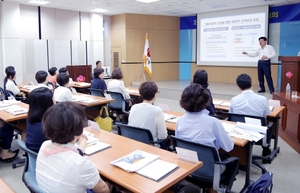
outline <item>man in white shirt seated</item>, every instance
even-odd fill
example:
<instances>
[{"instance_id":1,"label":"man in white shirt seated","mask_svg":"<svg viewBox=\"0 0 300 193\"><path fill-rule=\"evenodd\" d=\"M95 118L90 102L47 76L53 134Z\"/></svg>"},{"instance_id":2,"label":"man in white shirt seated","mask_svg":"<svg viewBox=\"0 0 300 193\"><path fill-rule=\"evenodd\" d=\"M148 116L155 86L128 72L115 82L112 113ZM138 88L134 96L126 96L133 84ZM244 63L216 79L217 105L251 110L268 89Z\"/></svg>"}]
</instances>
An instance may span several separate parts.
<instances>
[{"instance_id":1,"label":"man in white shirt seated","mask_svg":"<svg viewBox=\"0 0 300 193\"><path fill-rule=\"evenodd\" d=\"M167 131L163 112L161 108L153 105L154 101L155 102L158 89L157 85L152 81L148 81L143 83L142 83L139 88L139 92L143 99L143 103L136 104L132 106L129 116L129 120L128 125L141 128L148 129L151 133L153 137L154 142L155 141L159 139L166 139L167 137Z\"/></svg>"},{"instance_id":2,"label":"man in white shirt seated","mask_svg":"<svg viewBox=\"0 0 300 193\"><path fill-rule=\"evenodd\" d=\"M252 91L252 82L251 77L247 74L242 74L237 77L236 82L236 83L238 87L242 92L238 95L234 97L231 99L229 112L232 113L239 114L243 114L257 116L266 116L270 113L270 109L268 104L268 100L263 96L257 94Z\"/></svg>"},{"instance_id":3,"label":"man in white shirt seated","mask_svg":"<svg viewBox=\"0 0 300 193\"><path fill-rule=\"evenodd\" d=\"M234 97L231 99L229 112L231 113L238 114L250 115L254 116L258 116L262 117L267 115L270 114L270 110L267 98L258 94L254 93L252 90L252 82L251 77L247 74L241 74L236 78L236 83L239 88L242 92L238 95ZM270 149L267 147L263 147L263 155L265 156L269 154L270 154Z\"/></svg>"},{"instance_id":4,"label":"man in white shirt seated","mask_svg":"<svg viewBox=\"0 0 300 193\"><path fill-rule=\"evenodd\" d=\"M47 79L48 73L46 71L42 70L41 70L37 72L36 73L35 78L38 84L36 87L37 88L42 87L46 87L50 89L54 89L53 88L51 85L52 88L48 87L46 84L48 80Z\"/></svg>"}]
</instances>

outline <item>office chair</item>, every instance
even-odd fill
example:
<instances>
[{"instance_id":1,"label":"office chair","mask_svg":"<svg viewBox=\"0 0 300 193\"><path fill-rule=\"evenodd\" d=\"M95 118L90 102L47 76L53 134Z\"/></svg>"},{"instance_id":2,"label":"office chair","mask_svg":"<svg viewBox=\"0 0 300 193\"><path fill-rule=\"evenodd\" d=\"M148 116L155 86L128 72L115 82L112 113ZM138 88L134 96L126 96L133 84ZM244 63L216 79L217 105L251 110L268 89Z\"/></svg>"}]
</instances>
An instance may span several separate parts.
<instances>
[{"instance_id":1,"label":"office chair","mask_svg":"<svg viewBox=\"0 0 300 193\"><path fill-rule=\"evenodd\" d=\"M239 162L239 158L235 157L230 157L225 160L220 161L218 152L215 147L205 145L184 140L176 137L175 136L171 136L174 147L178 147L190 150L197 152L198 157L199 161L203 161L203 166L197 170L187 177L185 179L190 182L196 185L202 189L205 188L212 188L219 192L224 192L229 193L231 190L234 181L238 171ZM222 173L221 170L221 165L226 165L227 169Z\"/></svg>"},{"instance_id":2,"label":"office chair","mask_svg":"<svg viewBox=\"0 0 300 193\"><path fill-rule=\"evenodd\" d=\"M247 117L260 120L262 126L267 126L268 130L267 128L266 136L261 140L254 144L261 145L263 149L262 154L263 156L252 155L252 163L258 167L261 168L263 174L267 172L266 168L256 161L257 160L262 160L263 163L267 163L268 161L267 157L266 156L271 152L270 147L272 131L272 127L273 123L271 121L268 126L266 123L266 118L264 117L255 116L247 115L240 114L228 113L228 121L238 122L242 122L245 123L245 117Z\"/></svg>"},{"instance_id":3,"label":"office chair","mask_svg":"<svg viewBox=\"0 0 300 193\"><path fill-rule=\"evenodd\" d=\"M49 88L53 87L51 88L54 89L57 87L51 82L47 82L46 84Z\"/></svg>"},{"instance_id":4,"label":"office chair","mask_svg":"<svg viewBox=\"0 0 300 193\"><path fill-rule=\"evenodd\" d=\"M19 147L25 152L27 153L27 156L25 164L23 173L22 180L31 193L44 193L38 186L37 182L36 181L36 165L37 153L28 149L25 144L20 138L18 141L18 143Z\"/></svg>"},{"instance_id":5,"label":"office chair","mask_svg":"<svg viewBox=\"0 0 300 193\"><path fill-rule=\"evenodd\" d=\"M125 100L123 95L122 94L122 93L110 91L106 91L111 97L111 98L115 100L116 101L108 103L108 106L109 110L114 112L118 115L122 115L122 121L124 121L124 115L128 115L129 113L129 111L126 111L125 106Z\"/></svg>"},{"instance_id":6,"label":"office chair","mask_svg":"<svg viewBox=\"0 0 300 193\"><path fill-rule=\"evenodd\" d=\"M88 88L88 89L90 93L90 95L96 96L105 97L104 92L100 89Z\"/></svg>"},{"instance_id":7,"label":"office chair","mask_svg":"<svg viewBox=\"0 0 300 193\"><path fill-rule=\"evenodd\" d=\"M17 101L21 101L25 103L29 103L28 102L26 98L23 98L23 96L18 96L14 95L14 93L8 90L6 90L6 95L7 99L6 97L7 100L9 96L10 96L14 97Z\"/></svg>"},{"instance_id":8,"label":"office chair","mask_svg":"<svg viewBox=\"0 0 300 193\"><path fill-rule=\"evenodd\" d=\"M1 95L0 100L2 101L6 99L6 94L3 88L1 86L0 89L0 93Z\"/></svg>"},{"instance_id":9,"label":"office chair","mask_svg":"<svg viewBox=\"0 0 300 193\"><path fill-rule=\"evenodd\" d=\"M160 145L160 148L168 150L170 144L170 140L168 138L166 139L154 141L153 138L153 137L150 131L146 129L130 126L117 122L115 122L115 125L118 126L118 134L131 139L142 142L144 143L153 145L158 144Z\"/></svg>"}]
</instances>

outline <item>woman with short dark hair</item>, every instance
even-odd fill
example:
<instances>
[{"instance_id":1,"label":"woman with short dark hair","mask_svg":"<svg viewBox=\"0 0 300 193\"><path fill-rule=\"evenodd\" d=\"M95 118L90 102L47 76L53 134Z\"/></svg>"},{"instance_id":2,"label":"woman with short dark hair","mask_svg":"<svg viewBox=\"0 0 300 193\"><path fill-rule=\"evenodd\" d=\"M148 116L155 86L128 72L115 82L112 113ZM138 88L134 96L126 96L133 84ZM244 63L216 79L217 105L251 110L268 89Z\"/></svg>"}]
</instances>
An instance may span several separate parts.
<instances>
[{"instance_id":1,"label":"woman with short dark hair","mask_svg":"<svg viewBox=\"0 0 300 193\"><path fill-rule=\"evenodd\" d=\"M161 108L153 105L151 105L155 102L157 93L158 93L158 88L155 82L151 81L147 81L147 82L142 83L139 88L139 92L141 96L143 99L143 103L136 104L132 106L129 116L129 120L128 125L129 125L150 130L154 140L156 141L159 139L166 139L167 137L167 131L163 112Z\"/></svg>"},{"instance_id":2,"label":"woman with short dark hair","mask_svg":"<svg viewBox=\"0 0 300 193\"><path fill-rule=\"evenodd\" d=\"M215 115L215 108L213 102L213 101L210 90L208 88L208 75L206 71L204 70L197 70L194 75L193 79L193 83L197 83L201 85L202 85L203 88L205 88L209 95L210 100L208 106L206 108L209 112L210 115Z\"/></svg>"},{"instance_id":3,"label":"woman with short dark hair","mask_svg":"<svg viewBox=\"0 0 300 193\"><path fill-rule=\"evenodd\" d=\"M46 192L85 193L87 189L91 189L95 192L104 193L108 193L111 191L107 184L102 180L96 167L89 159L87 156L83 157L81 155L85 150L87 140L85 135L83 135L83 128L87 126L87 122L85 110L80 106L71 102L62 102L50 107L46 112L43 118L43 126L46 137L50 139L42 144L40 151L39 151L36 163L36 178L39 188ZM76 142L78 145L78 149L75 145Z\"/></svg>"},{"instance_id":4,"label":"woman with short dark hair","mask_svg":"<svg viewBox=\"0 0 300 193\"><path fill-rule=\"evenodd\" d=\"M185 88L181 96L180 105L182 108L186 110L186 113L178 119L176 126L175 135L180 138L190 141L198 143L215 147L217 150L221 148L227 152L232 151L234 143L230 136L227 134L221 122L217 119L208 115L208 113L205 109L209 103L209 93L200 84L192 83L191 85Z\"/></svg>"},{"instance_id":5,"label":"woman with short dark hair","mask_svg":"<svg viewBox=\"0 0 300 193\"><path fill-rule=\"evenodd\" d=\"M41 146L43 142L47 140L43 132L42 122L42 118L47 109L53 105L54 104L52 91L45 87L40 87L31 91L31 92L28 99L29 105L28 117L27 118L26 137L25 141L27 148L38 153Z\"/></svg>"},{"instance_id":6,"label":"woman with short dark hair","mask_svg":"<svg viewBox=\"0 0 300 193\"><path fill-rule=\"evenodd\" d=\"M15 69L11 66L11 67L6 69L6 81L7 79L5 86L5 90L11 91L14 95L26 97L25 96L23 92L20 92L20 90L16 84L15 80L16 78L16 73Z\"/></svg>"},{"instance_id":7,"label":"woman with short dark hair","mask_svg":"<svg viewBox=\"0 0 300 193\"><path fill-rule=\"evenodd\" d=\"M69 86L69 75L65 73L59 73L57 76L57 82L60 86L59 87L55 89L54 93L54 97L55 101L60 102L68 101L72 101L72 93L70 89L68 88Z\"/></svg>"},{"instance_id":8,"label":"woman with short dark hair","mask_svg":"<svg viewBox=\"0 0 300 193\"><path fill-rule=\"evenodd\" d=\"M103 90L101 91L106 91L107 89L107 87L105 81L103 80L104 78L104 69L102 68L96 68L94 71L94 78L91 84L91 88L98 89Z\"/></svg>"},{"instance_id":9,"label":"woman with short dark hair","mask_svg":"<svg viewBox=\"0 0 300 193\"><path fill-rule=\"evenodd\" d=\"M59 73L57 68L55 67L53 67L48 70L48 71L50 75L49 79L47 80L52 83L54 87L58 84L57 83L56 78Z\"/></svg>"}]
</instances>

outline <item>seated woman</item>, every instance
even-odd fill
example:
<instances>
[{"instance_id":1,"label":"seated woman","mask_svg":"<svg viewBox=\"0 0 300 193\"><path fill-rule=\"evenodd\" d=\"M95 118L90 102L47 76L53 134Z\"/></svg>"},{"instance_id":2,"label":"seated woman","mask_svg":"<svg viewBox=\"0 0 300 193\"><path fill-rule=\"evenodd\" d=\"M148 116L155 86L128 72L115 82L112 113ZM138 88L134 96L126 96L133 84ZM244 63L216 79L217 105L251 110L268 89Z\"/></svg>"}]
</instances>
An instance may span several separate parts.
<instances>
[{"instance_id":1,"label":"seated woman","mask_svg":"<svg viewBox=\"0 0 300 193\"><path fill-rule=\"evenodd\" d=\"M151 105L155 102L158 89L157 85L152 81L149 81L142 83L139 88L139 92L143 99L143 103L136 104L132 106L129 116L129 120L128 125L142 128L150 130L154 140L162 139L166 139L167 137L167 131L163 112L161 108L153 105Z\"/></svg>"},{"instance_id":2,"label":"seated woman","mask_svg":"<svg viewBox=\"0 0 300 193\"><path fill-rule=\"evenodd\" d=\"M25 94L22 92L20 92L20 89L18 87L15 82L16 76L16 70L15 72L14 68L10 68L6 70L6 75L7 81L5 86L5 90L11 91L15 96L23 96L21 97L25 98Z\"/></svg>"},{"instance_id":3,"label":"seated woman","mask_svg":"<svg viewBox=\"0 0 300 193\"><path fill-rule=\"evenodd\" d=\"M110 91L122 93L123 96L126 101L126 110L128 110L132 105L131 97L130 96L124 85L123 79L123 75L121 69L119 68L115 68L112 73L112 77L111 75L112 80L108 83L108 90Z\"/></svg>"},{"instance_id":4,"label":"seated woman","mask_svg":"<svg viewBox=\"0 0 300 193\"><path fill-rule=\"evenodd\" d=\"M85 110L82 107L71 102L62 102L50 107L46 112L43 118L43 122L44 134L49 140L43 143L38 154L36 165L36 179L39 187L45 192L83 193L90 189L98 193L107 193L111 192L109 186L102 180L96 167L90 160L88 156L83 157L79 154L85 151L86 144L87 140L85 135L83 135L83 128L87 126L87 122ZM78 149L76 148L75 143L78 143Z\"/></svg>"},{"instance_id":5,"label":"seated woman","mask_svg":"<svg viewBox=\"0 0 300 193\"><path fill-rule=\"evenodd\" d=\"M57 68L55 67L53 67L48 70L48 71L50 75L49 79L47 80L52 83L54 87L55 88L57 84L56 78L59 73Z\"/></svg>"},{"instance_id":6,"label":"seated woman","mask_svg":"<svg viewBox=\"0 0 300 193\"><path fill-rule=\"evenodd\" d=\"M107 90L107 87L105 81L103 80L104 76L104 69L102 68L96 68L94 71L94 78L91 84L91 88L98 89L102 90L103 92Z\"/></svg>"},{"instance_id":7,"label":"seated woman","mask_svg":"<svg viewBox=\"0 0 300 193\"><path fill-rule=\"evenodd\" d=\"M43 142L47 140L43 132L42 122L42 118L47 109L53 105L54 103L53 98L53 94L51 90L45 87L41 87L33 90L30 94L28 100L29 104L29 108L27 122L26 133L26 137L25 141L27 148L38 153L41 146Z\"/></svg>"},{"instance_id":8,"label":"seated woman","mask_svg":"<svg viewBox=\"0 0 300 193\"><path fill-rule=\"evenodd\" d=\"M209 112L205 109L209 104L209 93L199 84L193 83L185 89L181 95L180 106L187 111L185 114L179 118L176 125L175 136L182 139L214 147L218 150L221 148L225 151L228 152L232 150L234 146L234 143L232 139L226 132L221 122L217 119L208 115ZM220 154L220 159L223 160L229 156ZM229 165L227 169L228 172L231 172L232 167ZM224 172L225 171L225 167L221 165L221 171ZM212 188L209 192L215 192Z\"/></svg>"},{"instance_id":9,"label":"seated woman","mask_svg":"<svg viewBox=\"0 0 300 193\"><path fill-rule=\"evenodd\" d=\"M193 83L197 83L201 85L202 87L206 89L206 90L209 94L210 100L209 104L206 108L209 112L210 115L214 115L216 114L215 112L215 108L213 102L213 101L210 90L208 88L208 75L206 71L204 70L197 70L194 75L193 79Z\"/></svg>"},{"instance_id":10,"label":"seated woman","mask_svg":"<svg viewBox=\"0 0 300 193\"><path fill-rule=\"evenodd\" d=\"M19 151L19 149L15 150L11 152L10 150L13 137L14 130L13 129L10 125L4 122L0 121L0 138L2 141L2 142L0 146L2 149L0 152L0 161L9 162L13 161L18 155Z\"/></svg>"},{"instance_id":11,"label":"seated woman","mask_svg":"<svg viewBox=\"0 0 300 193\"><path fill-rule=\"evenodd\" d=\"M36 88L43 87L50 89L53 89L53 87L51 88L46 85L47 81L48 81L47 79L48 73L46 71L42 70L41 70L37 72L36 73L35 78L38 84Z\"/></svg>"},{"instance_id":12,"label":"seated woman","mask_svg":"<svg viewBox=\"0 0 300 193\"><path fill-rule=\"evenodd\" d=\"M59 73L57 76L57 82L60 86L54 90L54 97L55 101L60 102L68 101L72 101L72 93L70 89L68 88L69 86L69 75L65 73Z\"/></svg>"},{"instance_id":13,"label":"seated woman","mask_svg":"<svg viewBox=\"0 0 300 193\"><path fill-rule=\"evenodd\" d=\"M123 79L123 75L121 69L119 68L115 68L112 73L112 77L111 75L112 80L108 83L108 90L110 91L122 93L125 99L130 99L130 96L124 85Z\"/></svg>"}]
</instances>

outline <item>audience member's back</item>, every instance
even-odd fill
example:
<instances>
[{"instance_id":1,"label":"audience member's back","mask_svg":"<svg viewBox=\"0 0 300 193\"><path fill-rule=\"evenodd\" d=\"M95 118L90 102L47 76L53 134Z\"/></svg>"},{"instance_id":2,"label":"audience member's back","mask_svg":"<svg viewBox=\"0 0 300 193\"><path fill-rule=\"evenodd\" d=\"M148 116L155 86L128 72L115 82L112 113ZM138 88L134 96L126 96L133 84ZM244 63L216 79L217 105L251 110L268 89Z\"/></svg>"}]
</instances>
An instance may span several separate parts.
<instances>
[{"instance_id":1,"label":"audience member's back","mask_svg":"<svg viewBox=\"0 0 300 193\"><path fill-rule=\"evenodd\" d=\"M258 116L265 116L269 114L270 114L270 108L269 110L268 100L263 96L257 94L252 91L252 81L250 76L246 74L242 74L237 77L236 82L239 88L242 92L238 95L234 97L231 99L229 112L231 113Z\"/></svg>"}]
</instances>

